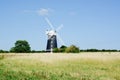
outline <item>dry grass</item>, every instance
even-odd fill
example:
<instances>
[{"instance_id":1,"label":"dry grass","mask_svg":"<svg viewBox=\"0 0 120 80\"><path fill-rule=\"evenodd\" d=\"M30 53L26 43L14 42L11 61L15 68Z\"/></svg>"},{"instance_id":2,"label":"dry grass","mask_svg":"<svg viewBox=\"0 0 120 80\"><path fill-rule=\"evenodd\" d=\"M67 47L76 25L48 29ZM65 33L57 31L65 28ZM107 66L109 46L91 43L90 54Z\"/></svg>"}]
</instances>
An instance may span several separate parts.
<instances>
[{"instance_id":1,"label":"dry grass","mask_svg":"<svg viewBox=\"0 0 120 80\"><path fill-rule=\"evenodd\" d=\"M104 53L102 52L93 53L87 52L88 53L71 54L73 53L69 54L65 53L66 54L59 53L51 54L47 53L41 54L37 53L31 54L20 54L22 53L17 54L13 53L7 54L0 54L2 57L0 60L0 80L21 80L19 79L26 80L30 80L28 79L35 80L41 80L39 79L46 80L120 80L120 75L119 77L120 71L120 53L118 52L109 53L109 52ZM19 76L21 77L18 77Z\"/></svg>"},{"instance_id":2,"label":"dry grass","mask_svg":"<svg viewBox=\"0 0 120 80\"><path fill-rule=\"evenodd\" d=\"M78 54L76 54L72 53L74 54L70 53L72 54L68 53L70 54L64 53L65 54L61 53L57 53L53 54L49 53L45 53L41 54L37 53L31 54L25 53L27 54L23 53L16 53L4 54L0 54L0 55L4 55L4 57L11 58L11 59L14 58L12 59L16 58L20 58L23 59L21 58L31 59L35 59L45 62L49 62L54 61L52 62L59 60L67 60L71 59L69 60L73 59L71 60L78 59L89 59L104 60L111 60L120 59L120 52L85 52Z\"/></svg>"}]
</instances>

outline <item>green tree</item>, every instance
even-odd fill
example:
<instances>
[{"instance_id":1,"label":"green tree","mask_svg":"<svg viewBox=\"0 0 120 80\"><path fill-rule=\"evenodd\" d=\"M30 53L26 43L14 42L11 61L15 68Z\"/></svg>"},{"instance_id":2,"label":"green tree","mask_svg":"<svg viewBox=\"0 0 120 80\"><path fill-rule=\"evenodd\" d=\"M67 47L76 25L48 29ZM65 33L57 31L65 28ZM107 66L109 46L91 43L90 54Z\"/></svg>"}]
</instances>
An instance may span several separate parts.
<instances>
[{"instance_id":1,"label":"green tree","mask_svg":"<svg viewBox=\"0 0 120 80\"><path fill-rule=\"evenodd\" d=\"M23 53L27 53L31 51L31 49L29 43L25 40L17 40L15 43L15 47L12 47L10 51L10 52Z\"/></svg>"},{"instance_id":2,"label":"green tree","mask_svg":"<svg viewBox=\"0 0 120 80\"><path fill-rule=\"evenodd\" d=\"M97 49L87 49L87 52L99 52L99 50Z\"/></svg>"},{"instance_id":3,"label":"green tree","mask_svg":"<svg viewBox=\"0 0 120 80\"><path fill-rule=\"evenodd\" d=\"M59 49L58 48L54 48L53 51L54 53L58 53L59 51Z\"/></svg>"},{"instance_id":4,"label":"green tree","mask_svg":"<svg viewBox=\"0 0 120 80\"><path fill-rule=\"evenodd\" d=\"M0 53L9 53L9 51L4 50L0 50Z\"/></svg>"},{"instance_id":5,"label":"green tree","mask_svg":"<svg viewBox=\"0 0 120 80\"><path fill-rule=\"evenodd\" d=\"M68 46L63 45L59 48L59 52L65 52L65 51L67 47Z\"/></svg>"},{"instance_id":6,"label":"green tree","mask_svg":"<svg viewBox=\"0 0 120 80\"><path fill-rule=\"evenodd\" d=\"M0 50L0 53L4 53L4 51L2 50Z\"/></svg>"},{"instance_id":7,"label":"green tree","mask_svg":"<svg viewBox=\"0 0 120 80\"><path fill-rule=\"evenodd\" d=\"M66 48L65 52L70 53L79 53L80 49L79 51L79 48L74 45L70 45L72 46Z\"/></svg>"}]
</instances>

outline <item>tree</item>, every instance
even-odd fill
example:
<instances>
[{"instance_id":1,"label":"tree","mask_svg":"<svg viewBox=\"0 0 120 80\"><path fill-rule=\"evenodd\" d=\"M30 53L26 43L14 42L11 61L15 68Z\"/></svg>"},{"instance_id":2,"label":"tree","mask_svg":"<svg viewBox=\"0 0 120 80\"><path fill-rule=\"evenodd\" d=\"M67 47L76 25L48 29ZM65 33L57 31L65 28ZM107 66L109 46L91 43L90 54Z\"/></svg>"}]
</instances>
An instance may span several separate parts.
<instances>
[{"instance_id":1,"label":"tree","mask_svg":"<svg viewBox=\"0 0 120 80\"><path fill-rule=\"evenodd\" d=\"M9 51L4 50L0 50L0 53L9 53Z\"/></svg>"},{"instance_id":2,"label":"tree","mask_svg":"<svg viewBox=\"0 0 120 80\"><path fill-rule=\"evenodd\" d=\"M59 49L58 48L54 48L53 51L54 53L58 53L59 51Z\"/></svg>"},{"instance_id":3,"label":"tree","mask_svg":"<svg viewBox=\"0 0 120 80\"><path fill-rule=\"evenodd\" d=\"M79 53L80 52L79 48L74 45L70 45L72 46L66 48L65 52L70 53Z\"/></svg>"},{"instance_id":4,"label":"tree","mask_svg":"<svg viewBox=\"0 0 120 80\"><path fill-rule=\"evenodd\" d=\"M25 40L17 40L15 43L15 47L12 47L10 51L10 52L23 53L27 53L31 51L31 49L29 43Z\"/></svg>"},{"instance_id":5,"label":"tree","mask_svg":"<svg viewBox=\"0 0 120 80\"><path fill-rule=\"evenodd\" d=\"M87 52L98 52L100 50L96 49L87 49Z\"/></svg>"},{"instance_id":6,"label":"tree","mask_svg":"<svg viewBox=\"0 0 120 80\"><path fill-rule=\"evenodd\" d=\"M0 53L4 53L4 51L2 50L0 50Z\"/></svg>"},{"instance_id":7,"label":"tree","mask_svg":"<svg viewBox=\"0 0 120 80\"><path fill-rule=\"evenodd\" d=\"M65 52L65 51L67 47L64 45L63 45L59 48L59 52Z\"/></svg>"},{"instance_id":8,"label":"tree","mask_svg":"<svg viewBox=\"0 0 120 80\"><path fill-rule=\"evenodd\" d=\"M65 52L65 51L67 47L63 45L59 48L54 48L53 51L54 53L58 53L63 52L61 53Z\"/></svg>"}]
</instances>

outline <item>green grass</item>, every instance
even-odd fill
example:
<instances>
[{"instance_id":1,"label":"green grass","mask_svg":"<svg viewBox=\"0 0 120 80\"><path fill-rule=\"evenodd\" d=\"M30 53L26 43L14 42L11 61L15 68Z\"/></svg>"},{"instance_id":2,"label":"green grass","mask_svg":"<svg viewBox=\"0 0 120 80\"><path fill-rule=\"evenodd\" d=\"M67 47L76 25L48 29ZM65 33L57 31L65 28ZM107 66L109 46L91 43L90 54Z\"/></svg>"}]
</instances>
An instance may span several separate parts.
<instances>
[{"instance_id":1,"label":"green grass","mask_svg":"<svg viewBox=\"0 0 120 80\"><path fill-rule=\"evenodd\" d=\"M0 54L0 80L120 80L120 53L81 53L79 54Z\"/></svg>"}]
</instances>

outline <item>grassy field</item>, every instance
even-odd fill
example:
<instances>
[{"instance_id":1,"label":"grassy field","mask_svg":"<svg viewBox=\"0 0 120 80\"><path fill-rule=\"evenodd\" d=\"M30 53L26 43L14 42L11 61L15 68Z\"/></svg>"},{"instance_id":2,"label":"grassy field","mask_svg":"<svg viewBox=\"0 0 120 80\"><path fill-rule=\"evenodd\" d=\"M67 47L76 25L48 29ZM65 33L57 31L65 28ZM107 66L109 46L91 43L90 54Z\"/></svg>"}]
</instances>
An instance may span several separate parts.
<instances>
[{"instance_id":1,"label":"grassy field","mask_svg":"<svg viewBox=\"0 0 120 80\"><path fill-rule=\"evenodd\" d=\"M120 80L120 53L104 53L101 52L97 53L89 53L71 54L36 54L38 53L30 54L14 54L10 53L6 54L0 54L0 80Z\"/></svg>"}]
</instances>

